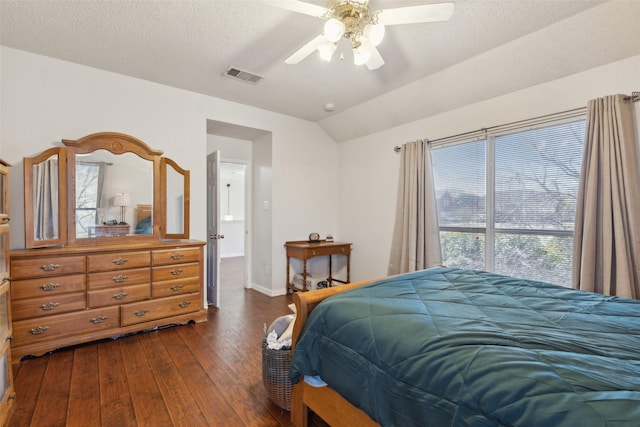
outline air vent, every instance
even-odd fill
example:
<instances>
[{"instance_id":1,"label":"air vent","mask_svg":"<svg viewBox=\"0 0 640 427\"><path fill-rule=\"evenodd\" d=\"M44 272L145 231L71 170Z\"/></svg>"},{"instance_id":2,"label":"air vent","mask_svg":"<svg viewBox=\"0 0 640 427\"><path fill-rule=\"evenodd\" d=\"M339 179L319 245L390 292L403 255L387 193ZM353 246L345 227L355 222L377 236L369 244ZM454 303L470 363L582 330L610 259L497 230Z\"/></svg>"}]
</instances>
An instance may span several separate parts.
<instances>
[{"instance_id":1,"label":"air vent","mask_svg":"<svg viewBox=\"0 0 640 427\"><path fill-rule=\"evenodd\" d=\"M223 75L228 77L248 83L252 84L256 84L260 82L264 77L233 67L229 67Z\"/></svg>"}]
</instances>

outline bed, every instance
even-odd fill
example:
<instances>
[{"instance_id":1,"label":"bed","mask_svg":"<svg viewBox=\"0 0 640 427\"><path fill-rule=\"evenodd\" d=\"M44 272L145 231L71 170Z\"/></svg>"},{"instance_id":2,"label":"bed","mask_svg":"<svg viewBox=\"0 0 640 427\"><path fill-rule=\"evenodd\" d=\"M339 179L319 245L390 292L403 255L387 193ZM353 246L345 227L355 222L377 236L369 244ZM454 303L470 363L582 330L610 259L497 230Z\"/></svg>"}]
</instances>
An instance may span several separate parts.
<instances>
[{"instance_id":1,"label":"bed","mask_svg":"<svg viewBox=\"0 0 640 427\"><path fill-rule=\"evenodd\" d=\"M294 353L290 375L293 383L291 416L295 426L306 426L309 408L333 426L640 426L640 301L588 293L540 282L523 280L480 271L445 268L437 268L378 280L295 294L294 301L298 312L294 329ZM302 378L324 380L329 386L317 387Z\"/></svg>"},{"instance_id":2,"label":"bed","mask_svg":"<svg viewBox=\"0 0 640 427\"><path fill-rule=\"evenodd\" d=\"M136 209L136 219L135 234L153 234L153 228L152 217L153 212L152 205L148 204L137 204Z\"/></svg>"}]
</instances>

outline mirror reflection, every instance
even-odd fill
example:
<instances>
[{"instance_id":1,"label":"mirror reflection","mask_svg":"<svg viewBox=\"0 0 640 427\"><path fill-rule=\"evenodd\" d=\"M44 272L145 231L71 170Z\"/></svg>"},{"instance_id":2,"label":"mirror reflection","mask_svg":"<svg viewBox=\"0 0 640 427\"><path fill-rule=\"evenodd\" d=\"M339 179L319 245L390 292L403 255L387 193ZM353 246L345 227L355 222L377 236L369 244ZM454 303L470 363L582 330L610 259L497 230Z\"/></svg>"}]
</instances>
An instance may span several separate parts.
<instances>
[{"instance_id":1,"label":"mirror reflection","mask_svg":"<svg viewBox=\"0 0 640 427\"><path fill-rule=\"evenodd\" d=\"M153 184L153 163L141 158L133 153L114 154L104 149L100 149L86 154L76 154L75 191L76 238L85 238L132 235L147 235L153 233L153 201L154 197Z\"/></svg>"},{"instance_id":2,"label":"mirror reflection","mask_svg":"<svg viewBox=\"0 0 640 427\"><path fill-rule=\"evenodd\" d=\"M59 171L59 155L55 154L42 161L32 165L33 187L33 239L38 241L41 240L51 240L60 238L60 221L58 216L59 210L58 202L59 200L59 185L58 181Z\"/></svg>"},{"instance_id":3,"label":"mirror reflection","mask_svg":"<svg viewBox=\"0 0 640 427\"><path fill-rule=\"evenodd\" d=\"M166 232L169 234L180 234L184 233L184 180L183 175L176 171L172 165L166 168Z\"/></svg>"}]
</instances>

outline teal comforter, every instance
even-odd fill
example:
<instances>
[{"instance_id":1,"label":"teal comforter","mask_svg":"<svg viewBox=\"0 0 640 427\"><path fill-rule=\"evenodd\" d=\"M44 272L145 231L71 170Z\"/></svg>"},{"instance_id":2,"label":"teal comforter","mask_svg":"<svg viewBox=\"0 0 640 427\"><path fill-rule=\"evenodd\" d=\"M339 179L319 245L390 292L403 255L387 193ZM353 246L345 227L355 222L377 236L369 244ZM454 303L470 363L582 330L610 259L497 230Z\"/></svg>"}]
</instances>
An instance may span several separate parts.
<instances>
[{"instance_id":1,"label":"teal comforter","mask_svg":"<svg viewBox=\"0 0 640 427\"><path fill-rule=\"evenodd\" d=\"M640 301L588 293L544 283L512 278L481 271L437 268L395 277L337 295L322 302L312 313L296 346L290 374L294 384L304 375L318 375L343 396L384 426L581 426L640 426Z\"/></svg>"}]
</instances>

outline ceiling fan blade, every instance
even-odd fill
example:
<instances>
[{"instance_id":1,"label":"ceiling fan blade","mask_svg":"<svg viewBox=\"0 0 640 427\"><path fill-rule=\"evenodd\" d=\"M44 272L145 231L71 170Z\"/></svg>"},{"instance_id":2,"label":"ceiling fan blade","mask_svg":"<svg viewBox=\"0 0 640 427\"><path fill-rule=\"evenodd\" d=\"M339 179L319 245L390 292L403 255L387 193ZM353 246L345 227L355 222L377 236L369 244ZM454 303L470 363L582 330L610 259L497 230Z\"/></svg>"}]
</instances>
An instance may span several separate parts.
<instances>
[{"instance_id":1,"label":"ceiling fan blade","mask_svg":"<svg viewBox=\"0 0 640 427\"><path fill-rule=\"evenodd\" d=\"M376 47L365 37L361 38L361 42L366 50L370 53L370 58L365 64L368 70L375 70L379 68L385 64L384 60Z\"/></svg>"},{"instance_id":2,"label":"ceiling fan blade","mask_svg":"<svg viewBox=\"0 0 640 427\"><path fill-rule=\"evenodd\" d=\"M321 34L310 41L297 51L285 59L285 63L290 64L296 64L308 56L313 52L321 45L327 41L323 34Z\"/></svg>"},{"instance_id":3,"label":"ceiling fan blade","mask_svg":"<svg viewBox=\"0 0 640 427\"><path fill-rule=\"evenodd\" d=\"M454 12L454 3L441 3L436 4L416 6L390 9L386 9L379 11L378 22L384 25L392 25L416 23L434 22L445 21L450 19Z\"/></svg>"},{"instance_id":4,"label":"ceiling fan blade","mask_svg":"<svg viewBox=\"0 0 640 427\"><path fill-rule=\"evenodd\" d=\"M287 10L315 17L321 18L325 16L329 13L329 9L301 1L297 0L269 0L267 3L268 5Z\"/></svg>"}]
</instances>

